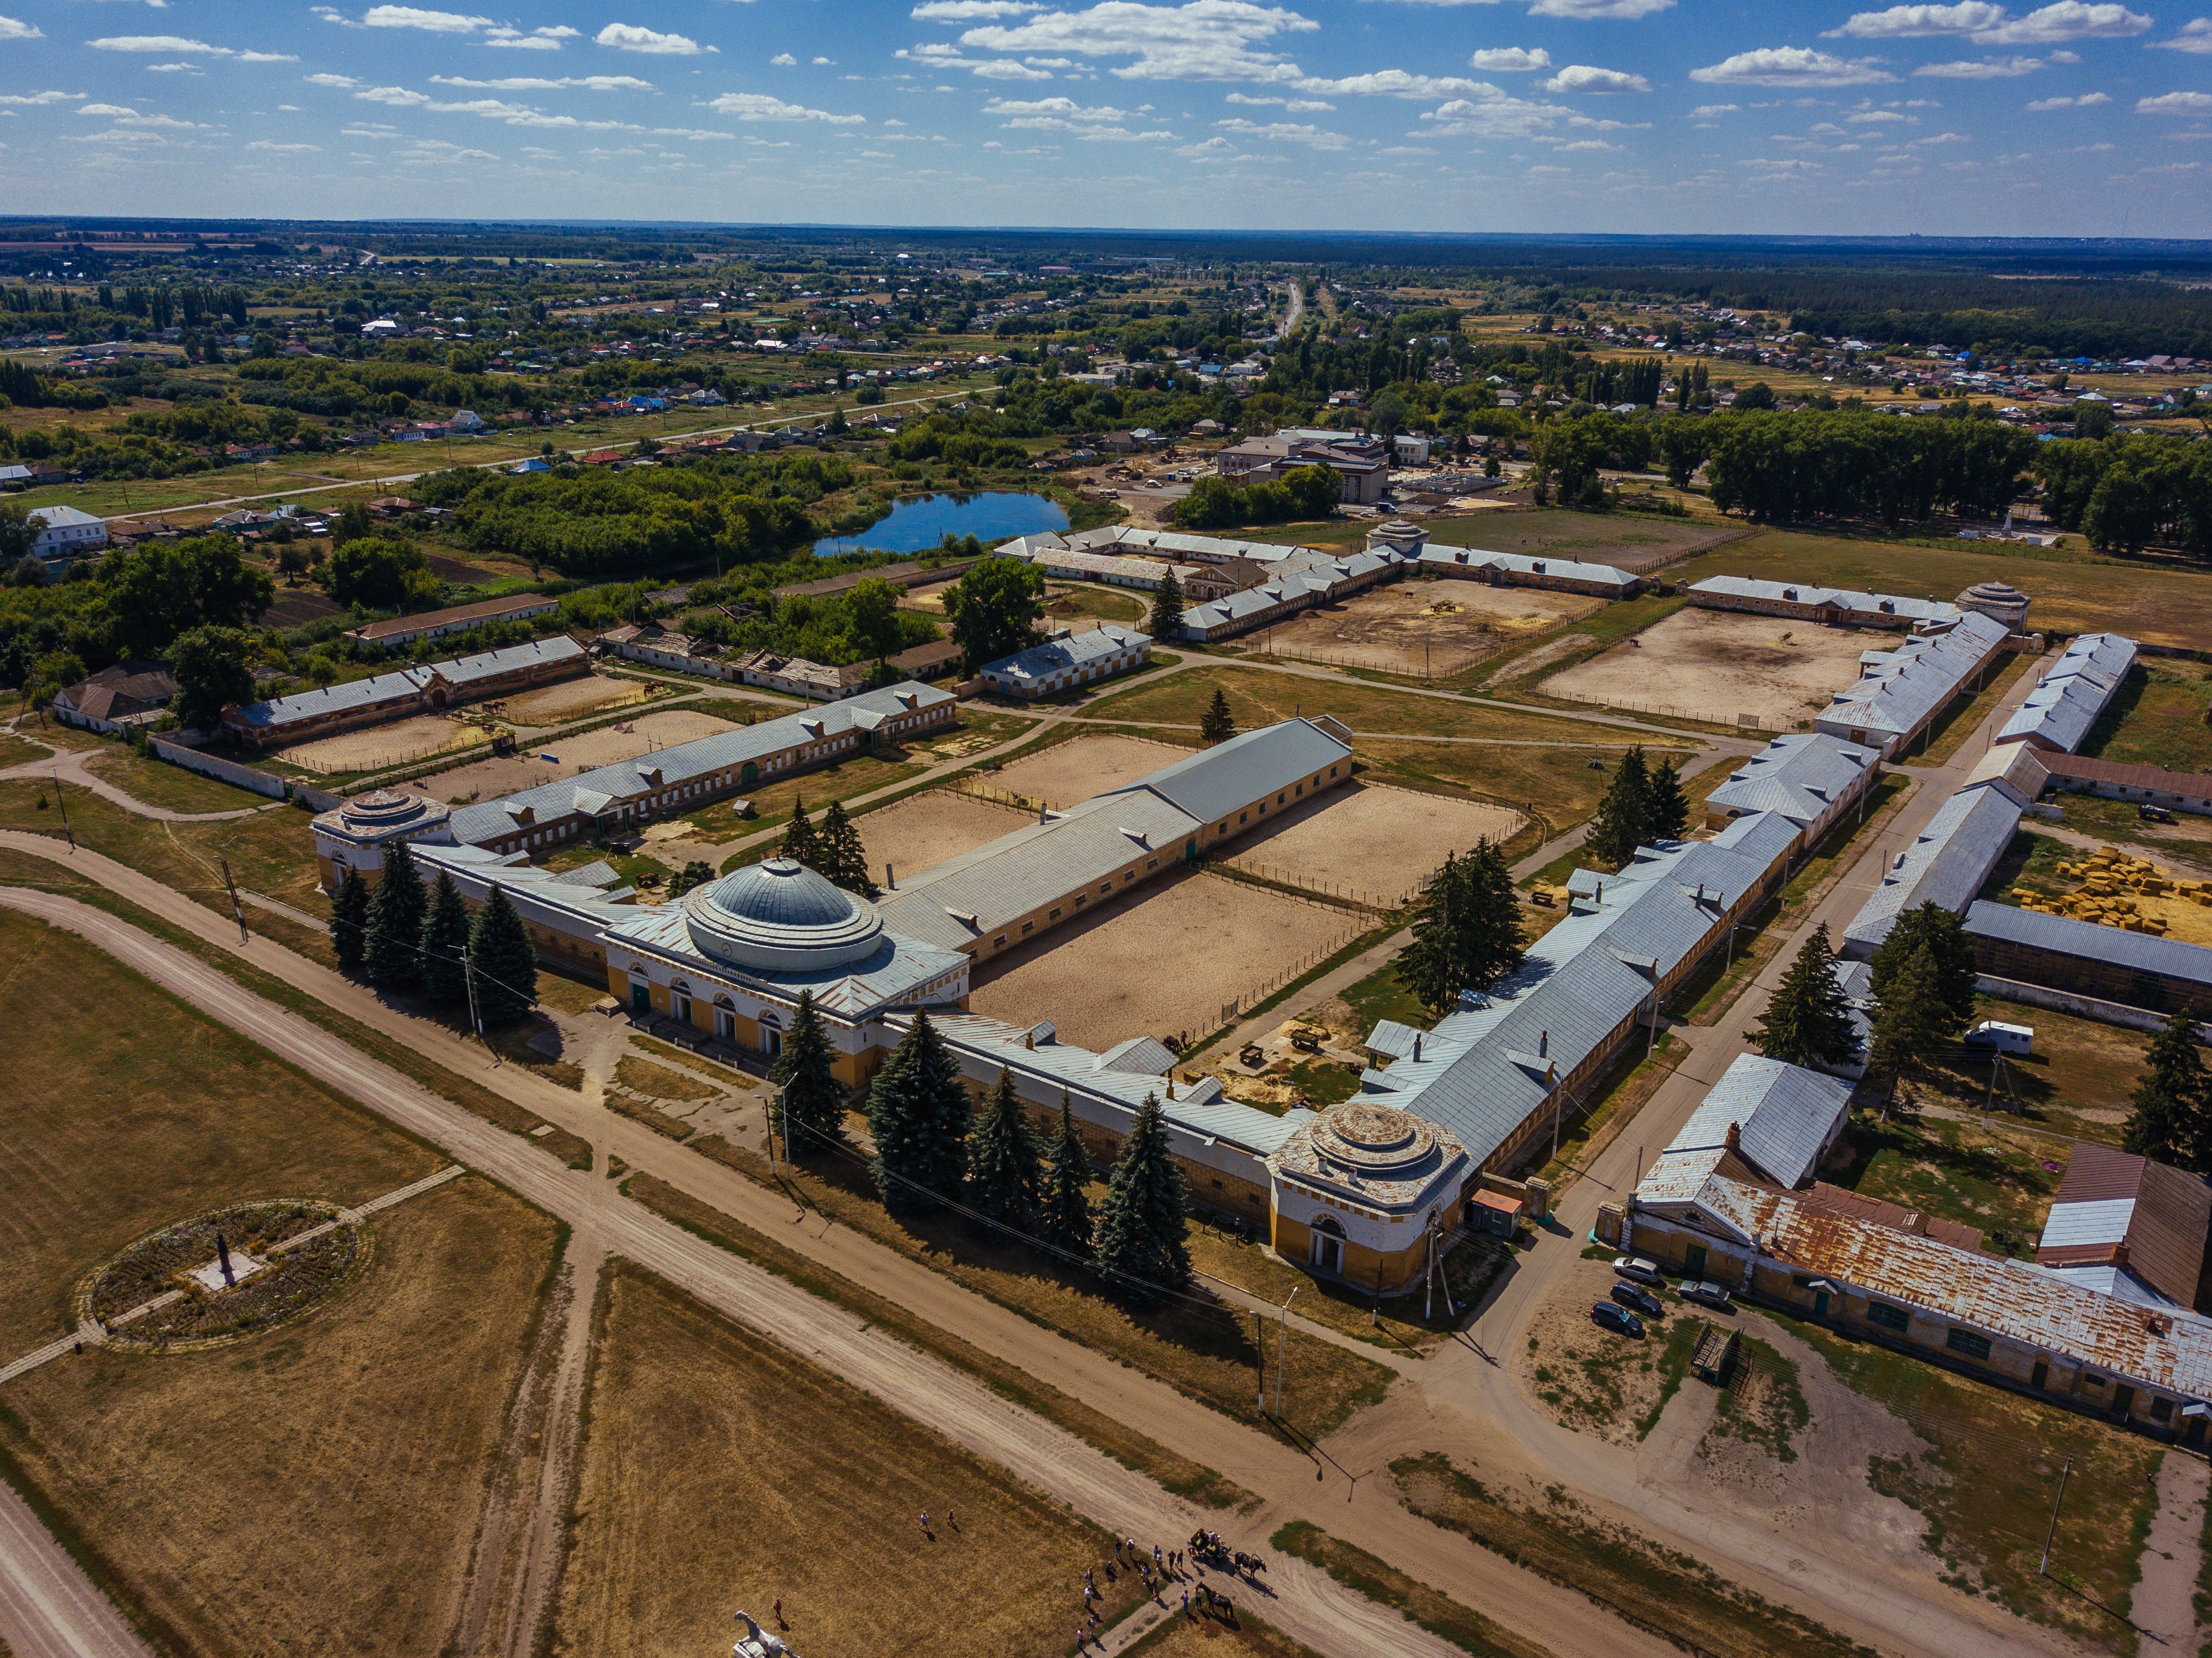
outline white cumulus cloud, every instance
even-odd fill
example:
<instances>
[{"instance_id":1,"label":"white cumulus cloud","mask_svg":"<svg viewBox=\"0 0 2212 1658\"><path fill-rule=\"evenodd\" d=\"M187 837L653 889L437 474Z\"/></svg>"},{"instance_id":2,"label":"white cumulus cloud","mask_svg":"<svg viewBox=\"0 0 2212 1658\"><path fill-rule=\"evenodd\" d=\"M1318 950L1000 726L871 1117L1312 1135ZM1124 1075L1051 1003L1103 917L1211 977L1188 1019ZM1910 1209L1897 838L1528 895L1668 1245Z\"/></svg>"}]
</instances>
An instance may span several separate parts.
<instances>
[{"instance_id":1,"label":"white cumulus cloud","mask_svg":"<svg viewBox=\"0 0 2212 1658\"><path fill-rule=\"evenodd\" d=\"M2149 43L2152 47L2200 55L2212 54L2212 18L2199 17L2183 26L2174 39Z\"/></svg>"},{"instance_id":2,"label":"white cumulus cloud","mask_svg":"<svg viewBox=\"0 0 2212 1658\"><path fill-rule=\"evenodd\" d=\"M1874 58L1847 59L1811 48L1789 46L1752 50L1733 55L1719 64L1691 70L1689 78L1700 83L1793 88L1821 88L1892 82L1896 78L1881 69Z\"/></svg>"},{"instance_id":3,"label":"white cumulus cloud","mask_svg":"<svg viewBox=\"0 0 2212 1658\"><path fill-rule=\"evenodd\" d=\"M2118 3L2084 3L2084 0L2058 0L2022 17L1973 32L1970 38L1978 45L2050 45L2081 38L2122 38L2146 33L2152 26L2152 20Z\"/></svg>"},{"instance_id":4,"label":"white cumulus cloud","mask_svg":"<svg viewBox=\"0 0 2212 1658\"><path fill-rule=\"evenodd\" d=\"M1537 0L1530 8L1529 15L1587 21L1603 20L1632 20L1644 17L1672 7L1675 0Z\"/></svg>"},{"instance_id":5,"label":"white cumulus cloud","mask_svg":"<svg viewBox=\"0 0 2212 1658\"><path fill-rule=\"evenodd\" d=\"M2199 116L2212 113L2212 94L2199 91L2179 91L2157 96L2148 96L2137 100L2136 112L2160 115Z\"/></svg>"},{"instance_id":6,"label":"white cumulus cloud","mask_svg":"<svg viewBox=\"0 0 2212 1658\"><path fill-rule=\"evenodd\" d=\"M2042 59L2015 55L2008 58L1950 61L1923 65L1913 70L1914 76L1964 80L1986 80L2016 77L2030 74L2043 67Z\"/></svg>"},{"instance_id":7,"label":"white cumulus cloud","mask_svg":"<svg viewBox=\"0 0 2212 1658\"><path fill-rule=\"evenodd\" d=\"M1518 47L1479 49L1469 58L1470 66L1479 70L1497 73L1532 72L1551 68L1553 61L1545 48L1529 50Z\"/></svg>"},{"instance_id":8,"label":"white cumulus cloud","mask_svg":"<svg viewBox=\"0 0 2212 1658\"><path fill-rule=\"evenodd\" d=\"M1010 57L1029 54L1134 60L1115 65L1109 71L1119 78L1195 81L1247 80L1282 81L1299 78L1296 67L1263 48L1282 35L1316 32L1320 25L1285 8L1252 3L1252 0L1192 0L1180 6L1141 3L1139 0L1103 0L1085 11L1035 14L1015 24L991 24L967 30L961 37L961 46Z\"/></svg>"},{"instance_id":9,"label":"white cumulus cloud","mask_svg":"<svg viewBox=\"0 0 2212 1658\"><path fill-rule=\"evenodd\" d=\"M1557 94L1607 94L1650 92L1649 80L1640 75L1583 64L1571 64L1561 69L1556 75L1541 83L1545 90Z\"/></svg>"},{"instance_id":10,"label":"white cumulus cloud","mask_svg":"<svg viewBox=\"0 0 2212 1658\"><path fill-rule=\"evenodd\" d=\"M1912 38L1966 33L1996 26L2007 17L2006 8L1986 0L1966 0L1959 4L1899 4L1883 10L1856 13L1837 29L1828 32L1827 38L1849 37L1867 39Z\"/></svg>"},{"instance_id":11,"label":"white cumulus cloud","mask_svg":"<svg viewBox=\"0 0 2212 1658\"><path fill-rule=\"evenodd\" d=\"M722 115L747 122L810 122L843 125L865 125L866 117L857 114L837 114L792 103L762 94L729 93L707 101L703 106Z\"/></svg>"},{"instance_id":12,"label":"white cumulus cloud","mask_svg":"<svg viewBox=\"0 0 2212 1658\"><path fill-rule=\"evenodd\" d=\"M2110 103L2112 100L2108 94L2101 92L2094 92L2080 96L2057 96L2032 101L2024 106L2028 111L2039 112L2067 108L2093 107Z\"/></svg>"},{"instance_id":13,"label":"white cumulus cloud","mask_svg":"<svg viewBox=\"0 0 2212 1658\"><path fill-rule=\"evenodd\" d=\"M702 46L681 33L659 32L639 26L610 22L594 38L598 46L651 55L690 56L717 52L717 48Z\"/></svg>"}]
</instances>

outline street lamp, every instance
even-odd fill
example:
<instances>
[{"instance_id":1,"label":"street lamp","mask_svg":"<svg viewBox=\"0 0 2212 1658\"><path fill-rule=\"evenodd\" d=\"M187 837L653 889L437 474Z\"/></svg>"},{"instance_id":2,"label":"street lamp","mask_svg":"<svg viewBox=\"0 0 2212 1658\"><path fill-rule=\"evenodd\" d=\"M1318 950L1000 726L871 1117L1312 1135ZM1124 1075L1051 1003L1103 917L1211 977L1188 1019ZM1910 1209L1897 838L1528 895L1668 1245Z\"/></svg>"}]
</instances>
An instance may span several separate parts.
<instances>
[{"instance_id":1,"label":"street lamp","mask_svg":"<svg viewBox=\"0 0 2212 1658\"><path fill-rule=\"evenodd\" d=\"M1287 1309L1297 1295L1304 1286L1300 1284L1293 1287L1279 1312L1279 1346L1275 1417L1279 1422L1282 1415L1283 1378L1287 1338Z\"/></svg>"}]
</instances>

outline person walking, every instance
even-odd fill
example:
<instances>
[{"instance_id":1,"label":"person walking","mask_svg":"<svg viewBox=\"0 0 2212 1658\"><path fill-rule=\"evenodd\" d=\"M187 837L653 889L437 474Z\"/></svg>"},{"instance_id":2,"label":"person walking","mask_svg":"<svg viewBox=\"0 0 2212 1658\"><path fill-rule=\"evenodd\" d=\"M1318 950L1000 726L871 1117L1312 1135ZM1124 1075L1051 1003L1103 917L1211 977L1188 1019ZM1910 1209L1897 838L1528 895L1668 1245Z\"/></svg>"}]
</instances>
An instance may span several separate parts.
<instances>
[{"instance_id":1,"label":"person walking","mask_svg":"<svg viewBox=\"0 0 2212 1658\"><path fill-rule=\"evenodd\" d=\"M779 1598L774 1602L773 1613L777 1622L779 1628L787 1627L784 1620L781 1600Z\"/></svg>"}]
</instances>

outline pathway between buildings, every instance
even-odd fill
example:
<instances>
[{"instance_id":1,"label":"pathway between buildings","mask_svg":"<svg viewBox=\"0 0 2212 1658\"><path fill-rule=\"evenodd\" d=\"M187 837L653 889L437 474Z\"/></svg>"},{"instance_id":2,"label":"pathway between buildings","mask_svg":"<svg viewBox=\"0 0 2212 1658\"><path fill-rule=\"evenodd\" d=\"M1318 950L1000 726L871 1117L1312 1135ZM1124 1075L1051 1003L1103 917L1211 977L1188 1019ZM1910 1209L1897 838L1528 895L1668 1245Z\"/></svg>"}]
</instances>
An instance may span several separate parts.
<instances>
[{"instance_id":1,"label":"pathway between buildings","mask_svg":"<svg viewBox=\"0 0 2212 1658\"><path fill-rule=\"evenodd\" d=\"M2157 1478L2158 1503L2141 1559L2140 1581L2131 1600L2131 1620L2140 1632L2139 1652L2148 1654L2156 1650L2177 1658L2194 1658L2201 1651L2195 1600L2203 1556L2202 1541L2208 1495L2212 1495L2212 1469L2202 1457L2170 1450L2162 1459Z\"/></svg>"}]
</instances>

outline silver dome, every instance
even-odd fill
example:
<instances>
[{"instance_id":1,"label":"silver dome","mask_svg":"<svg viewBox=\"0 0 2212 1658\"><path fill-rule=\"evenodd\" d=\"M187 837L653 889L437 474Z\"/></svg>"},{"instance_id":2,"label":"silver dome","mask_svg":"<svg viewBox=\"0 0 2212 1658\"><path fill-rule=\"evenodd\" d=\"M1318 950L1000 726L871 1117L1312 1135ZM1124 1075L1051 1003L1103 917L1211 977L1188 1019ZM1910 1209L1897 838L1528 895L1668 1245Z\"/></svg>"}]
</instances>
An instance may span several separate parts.
<instances>
[{"instance_id":1,"label":"silver dome","mask_svg":"<svg viewBox=\"0 0 2212 1658\"><path fill-rule=\"evenodd\" d=\"M819 874L789 859L778 858L743 868L687 896L683 903L690 940L704 954L737 967L781 972L828 969L855 963L874 953L880 945L884 926L874 906L837 888Z\"/></svg>"}]
</instances>

